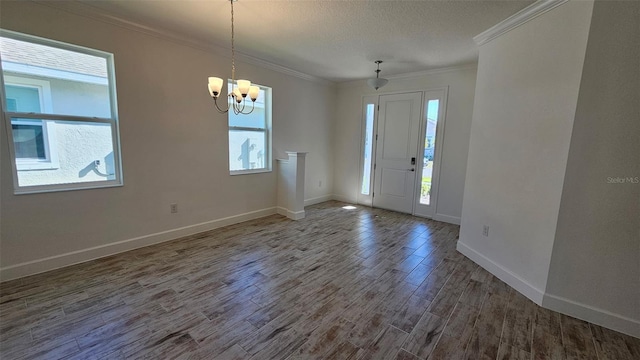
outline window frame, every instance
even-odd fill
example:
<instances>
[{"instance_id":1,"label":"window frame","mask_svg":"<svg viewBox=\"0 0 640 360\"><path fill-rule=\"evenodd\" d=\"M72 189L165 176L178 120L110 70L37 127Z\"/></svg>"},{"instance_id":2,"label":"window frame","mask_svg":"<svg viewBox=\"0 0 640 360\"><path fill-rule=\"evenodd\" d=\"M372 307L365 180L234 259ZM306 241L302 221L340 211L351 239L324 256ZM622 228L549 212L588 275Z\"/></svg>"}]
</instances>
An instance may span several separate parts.
<instances>
[{"instance_id":1,"label":"window frame","mask_svg":"<svg viewBox=\"0 0 640 360\"><path fill-rule=\"evenodd\" d=\"M55 129L55 123L51 121L43 121L38 125L42 126L45 155L45 159L36 159L18 158L14 156L18 171L39 170L51 170L59 168L58 152L55 146L50 146L50 144L55 144L57 141ZM5 75L3 88L4 90L6 85L25 88L32 88L38 90L41 111L48 112L52 112L52 101L50 85L49 81L28 78L11 75ZM37 121L32 121L21 119L10 122L12 126L16 123L22 125L36 125ZM6 95L2 98L6 99ZM13 141L11 143L13 147Z\"/></svg>"},{"instance_id":2,"label":"window frame","mask_svg":"<svg viewBox=\"0 0 640 360\"><path fill-rule=\"evenodd\" d=\"M249 127L243 126L233 126L229 125L230 121L230 117L233 113L231 101L229 99L229 105L230 107L227 118L228 132L227 140L228 138L227 149L230 153L230 137L231 131L244 131L263 132L265 141L265 166L262 168L242 170L231 170L231 162L228 163L228 168L230 176L253 174L272 172L272 115L271 111L272 103L272 88L267 86L252 83L252 85L258 86L265 94L264 104L265 122L264 128ZM232 80L228 78L228 84L232 84ZM227 158L229 162L229 152Z\"/></svg>"},{"instance_id":3,"label":"window frame","mask_svg":"<svg viewBox=\"0 0 640 360\"><path fill-rule=\"evenodd\" d=\"M94 49L12 31L0 28L0 37L23 41L103 58L106 59L108 88L111 117L108 118L47 113L35 113L13 112L7 111L5 88L5 74L0 60L0 85L1 125L5 128L6 140L8 144L14 184L14 195L26 194L117 187L124 185L122 170L118 114L117 109L117 99L114 58L114 54ZM46 170L44 168L22 169L16 160L12 127L12 118L19 121L42 120L44 124L55 123L55 121L92 123L105 123L110 125L114 164L114 179L97 181L42 185L19 186L18 171L31 170ZM40 111L52 110L51 103L47 103L45 94L40 95L44 100L44 106ZM48 136L56 131L48 131ZM7 83L14 84L10 79ZM15 78L13 74L7 76ZM49 141L54 140L50 136ZM46 146L51 149L56 147L52 147ZM46 169L53 169L51 166ZM52 164L54 159L52 155Z\"/></svg>"}]
</instances>

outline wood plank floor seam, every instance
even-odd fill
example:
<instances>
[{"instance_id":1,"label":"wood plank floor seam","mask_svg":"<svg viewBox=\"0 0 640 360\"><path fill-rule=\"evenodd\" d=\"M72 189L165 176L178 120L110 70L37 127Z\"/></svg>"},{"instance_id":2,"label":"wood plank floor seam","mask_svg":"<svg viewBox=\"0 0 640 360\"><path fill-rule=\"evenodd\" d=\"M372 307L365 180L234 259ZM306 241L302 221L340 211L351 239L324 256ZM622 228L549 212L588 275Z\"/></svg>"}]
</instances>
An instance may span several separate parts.
<instances>
[{"instance_id":1,"label":"wood plank floor seam","mask_svg":"<svg viewBox=\"0 0 640 360\"><path fill-rule=\"evenodd\" d=\"M355 210L343 209L344 203L331 201L305 208L306 218L295 222L277 214L0 284L0 356L3 360L42 359L253 359L257 360L366 359L428 360L485 359L561 359L634 360L640 358L640 340L608 329L541 308L455 250L460 226L357 205Z\"/></svg>"}]
</instances>

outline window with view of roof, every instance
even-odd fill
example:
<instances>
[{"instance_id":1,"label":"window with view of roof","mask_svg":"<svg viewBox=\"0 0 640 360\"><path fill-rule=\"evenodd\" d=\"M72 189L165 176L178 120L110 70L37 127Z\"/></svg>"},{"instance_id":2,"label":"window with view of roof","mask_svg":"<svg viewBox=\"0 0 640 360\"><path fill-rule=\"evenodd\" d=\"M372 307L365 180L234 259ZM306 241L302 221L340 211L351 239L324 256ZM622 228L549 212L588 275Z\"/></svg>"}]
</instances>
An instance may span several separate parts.
<instances>
[{"instance_id":1,"label":"window with view of roof","mask_svg":"<svg viewBox=\"0 0 640 360\"><path fill-rule=\"evenodd\" d=\"M113 56L109 53L8 31L0 30L0 52L2 71L3 108L6 132L9 136L10 152L14 161L14 171L15 193L68 190L122 185L122 177L119 152L117 110L115 93Z\"/></svg>"}]
</instances>

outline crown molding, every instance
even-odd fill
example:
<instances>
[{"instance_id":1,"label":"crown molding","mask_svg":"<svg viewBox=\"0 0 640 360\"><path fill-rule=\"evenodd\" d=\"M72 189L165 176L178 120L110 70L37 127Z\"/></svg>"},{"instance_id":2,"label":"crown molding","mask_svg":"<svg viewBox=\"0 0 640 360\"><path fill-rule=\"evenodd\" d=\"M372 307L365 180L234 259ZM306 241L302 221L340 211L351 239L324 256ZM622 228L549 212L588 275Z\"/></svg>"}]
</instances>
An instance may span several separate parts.
<instances>
[{"instance_id":1,"label":"crown molding","mask_svg":"<svg viewBox=\"0 0 640 360\"><path fill-rule=\"evenodd\" d=\"M446 67L427 70L422 71L397 74L389 76L383 76L389 80L398 80L421 77L426 76L430 76L443 73L467 70L477 69L477 63L472 63L474 64L469 64L451 67ZM340 88L345 88L361 86L366 86L366 79L358 79L356 80L349 80L338 83L337 86Z\"/></svg>"},{"instance_id":2,"label":"crown molding","mask_svg":"<svg viewBox=\"0 0 640 360\"><path fill-rule=\"evenodd\" d=\"M388 76L385 77L390 80L409 78L412 78L449 72L456 71L471 69L477 69L477 63L472 63L474 64L469 64L457 66L438 68L427 70L415 72L405 73Z\"/></svg>"},{"instance_id":3,"label":"crown molding","mask_svg":"<svg viewBox=\"0 0 640 360\"><path fill-rule=\"evenodd\" d=\"M207 52L214 52L218 55L230 59L230 48L211 43L193 39L179 33L133 21L107 13L97 7L77 1L68 2L64 1L55 1L33 0L32 2L40 5L45 6L116 26L173 42ZM327 85L334 85L335 83L326 79L314 76L243 53L236 50L236 58L243 62L254 65L280 73L316 83Z\"/></svg>"},{"instance_id":4,"label":"crown molding","mask_svg":"<svg viewBox=\"0 0 640 360\"><path fill-rule=\"evenodd\" d=\"M480 46L508 32L541 15L567 2L569 0L539 0L485 31L474 37L473 40Z\"/></svg>"}]
</instances>

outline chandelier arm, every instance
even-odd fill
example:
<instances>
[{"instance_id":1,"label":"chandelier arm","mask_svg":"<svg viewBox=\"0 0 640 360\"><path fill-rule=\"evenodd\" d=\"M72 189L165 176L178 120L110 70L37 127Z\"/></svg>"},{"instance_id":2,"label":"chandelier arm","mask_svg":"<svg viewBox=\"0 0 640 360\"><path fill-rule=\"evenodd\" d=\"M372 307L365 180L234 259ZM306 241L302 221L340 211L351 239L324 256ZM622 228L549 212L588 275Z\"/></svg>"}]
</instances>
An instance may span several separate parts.
<instances>
[{"instance_id":1,"label":"chandelier arm","mask_svg":"<svg viewBox=\"0 0 640 360\"><path fill-rule=\"evenodd\" d=\"M252 101L252 107L250 111L246 113L242 113L246 115L247 115L252 113L255 108L255 103L256 102Z\"/></svg>"},{"instance_id":2,"label":"chandelier arm","mask_svg":"<svg viewBox=\"0 0 640 360\"><path fill-rule=\"evenodd\" d=\"M228 106L226 110L221 109L217 103L217 97L214 97L214 103L217 109L220 113L227 113L229 111L229 107Z\"/></svg>"},{"instance_id":3,"label":"chandelier arm","mask_svg":"<svg viewBox=\"0 0 640 360\"><path fill-rule=\"evenodd\" d=\"M242 113L239 110L238 103L236 97L232 96L231 97L231 102L230 107L232 107L234 111L234 114L238 115Z\"/></svg>"},{"instance_id":4,"label":"chandelier arm","mask_svg":"<svg viewBox=\"0 0 640 360\"><path fill-rule=\"evenodd\" d=\"M255 103L253 100L251 110L247 111L249 112L244 111L249 109L246 105L246 98L244 98L242 104L241 108L239 104L240 103L235 102L233 106L234 113L237 115L241 115L239 114L246 115L250 114L254 111L255 107Z\"/></svg>"},{"instance_id":5,"label":"chandelier arm","mask_svg":"<svg viewBox=\"0 0 640 360\"><path fill-rule=\"evenodd\" d=\"M239 104L234 98L233 106L234 112L237 116L238 115L242 114L242 110L244 109L244 105L241 109Z\"/></svg>"}]
</instances>

